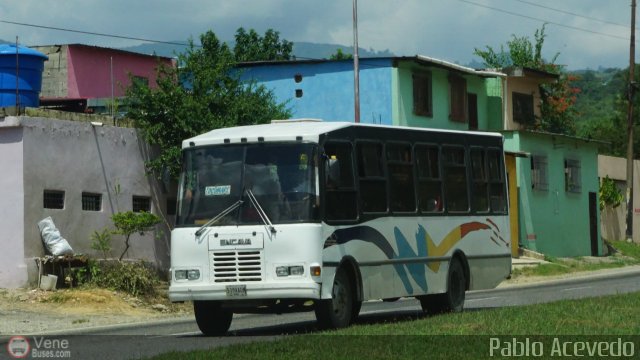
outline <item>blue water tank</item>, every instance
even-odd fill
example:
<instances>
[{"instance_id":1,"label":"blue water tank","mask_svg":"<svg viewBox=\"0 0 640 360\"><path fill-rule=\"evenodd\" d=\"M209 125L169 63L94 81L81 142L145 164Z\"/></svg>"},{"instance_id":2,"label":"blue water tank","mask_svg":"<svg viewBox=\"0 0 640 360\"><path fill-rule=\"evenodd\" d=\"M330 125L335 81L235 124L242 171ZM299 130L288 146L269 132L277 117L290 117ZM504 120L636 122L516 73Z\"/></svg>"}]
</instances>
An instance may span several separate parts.
<instances>
[{"instance_id":1,"label":"blue water tank","mask_svg":"<svg viewBox=\"0 0 640 360\"><path fill-rule=\"evenodd\" d=\"M39 103L39 93L41 89L44 63L49 57L35 50L22 46L17 46L14 44L0 44L0 107L9 107L17 105L16 96L18 93L19 107L38 107Z\"/></svg>"}]
</instances>

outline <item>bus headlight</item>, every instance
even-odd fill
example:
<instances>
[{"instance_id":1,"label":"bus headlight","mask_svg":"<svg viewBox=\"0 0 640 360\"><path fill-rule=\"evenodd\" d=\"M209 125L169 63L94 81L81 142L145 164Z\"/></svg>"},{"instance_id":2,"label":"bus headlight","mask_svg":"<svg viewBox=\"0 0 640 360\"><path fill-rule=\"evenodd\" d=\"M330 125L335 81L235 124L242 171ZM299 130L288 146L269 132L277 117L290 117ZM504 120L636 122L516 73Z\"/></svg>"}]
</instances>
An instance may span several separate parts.
<instances>
[{"instance_id":1,"label":"bus headlight","mask_svg":"<svg viewBox=\"0 0 640 360\"><path fill-rule=\"evenodd\" d=\"M200 277L200 271L197 269L191 269L187 270L175 270L174 275L176 280L198 280Z\"/></svg>"},{"instance_id":2,"label":"bus headlight","mask_svg":"<svg viewBox=\"0 0 640 360\"><path fill-rule=\"evenodd\" d=\"M276 267L276 274L278 277L295 276L300 276L304 274L304 268L305 267L296 265L297 266L280 266Z\"/></svg>"}]
</instances>

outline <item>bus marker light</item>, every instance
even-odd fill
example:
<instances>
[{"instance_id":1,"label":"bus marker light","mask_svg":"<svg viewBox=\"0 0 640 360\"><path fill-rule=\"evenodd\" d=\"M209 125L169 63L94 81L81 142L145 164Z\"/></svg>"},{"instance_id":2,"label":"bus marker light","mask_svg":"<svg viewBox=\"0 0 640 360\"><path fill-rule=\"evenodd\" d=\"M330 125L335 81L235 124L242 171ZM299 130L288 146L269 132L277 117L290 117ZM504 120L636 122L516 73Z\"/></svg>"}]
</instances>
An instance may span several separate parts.
<instances>
[{"instance_id":1,"label":"bus marker light","mask_svg":"<svg viewBox=\"0 0 640 360\"><path fill-rule=\"evenodd\" d=\"M310 271L312 276L320 276L321 274L321 267L319 266L311 266Z\"/></svg>"}]
</instances>

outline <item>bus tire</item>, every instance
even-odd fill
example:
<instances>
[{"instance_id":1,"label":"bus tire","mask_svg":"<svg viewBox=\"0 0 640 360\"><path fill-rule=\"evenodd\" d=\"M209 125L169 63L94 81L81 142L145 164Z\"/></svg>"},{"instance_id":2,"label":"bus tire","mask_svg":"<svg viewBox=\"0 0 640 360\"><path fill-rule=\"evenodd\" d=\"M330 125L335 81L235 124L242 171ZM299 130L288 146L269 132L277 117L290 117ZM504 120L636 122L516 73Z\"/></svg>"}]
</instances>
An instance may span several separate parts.
<instances>
[{"instance_id":1,"label":"bus tire","mask_svg":"<svg viewBox=\"0 0 640 360\"><path fill-rule=\"evenodd\" d=\"M466 285L465 272L463 266L458 258L453 258L449 266L447 281L447 292L440 294L421 296L419 298L423 311L429 314L437 314L451 312L461 312L464 306Z\"/></svg>"},{"instance_id":2,"label":"bus tire","mask_svg":"<svg viewBox=\"0 0 640 360\"><path fill-rule=\"evenodd\" d=\"M233 313L229 310L221 308L221 303L216 301L194 301L194 313L197 324L201 332L206 336L223 336L228 330L231 324Z\"/></svg>"},{"instance_id":3,"label":"bus tire","mask_svg":"<svg viewBox=\"0 0 640 360\"><path fill-rule=\"evenodd\" d=\"M315 306L315 313L317 321L321 328L330 329L344 328L350 325L354 308L354 294L352 284L345 270L341 268L336 273L332 287L332 298L318 301Z\"/></svg>"},{"instance_id":4,"label":"bus tire","mask_svg":"<svg viewBox=\"0 0 640 360\"><path fill-rule=\"evenodd\" d=\"M355 322L357 319L359 315L362 305L362 301L354 300L353 305L351 317L351 323Z\"/></svg>"}]
</instances>

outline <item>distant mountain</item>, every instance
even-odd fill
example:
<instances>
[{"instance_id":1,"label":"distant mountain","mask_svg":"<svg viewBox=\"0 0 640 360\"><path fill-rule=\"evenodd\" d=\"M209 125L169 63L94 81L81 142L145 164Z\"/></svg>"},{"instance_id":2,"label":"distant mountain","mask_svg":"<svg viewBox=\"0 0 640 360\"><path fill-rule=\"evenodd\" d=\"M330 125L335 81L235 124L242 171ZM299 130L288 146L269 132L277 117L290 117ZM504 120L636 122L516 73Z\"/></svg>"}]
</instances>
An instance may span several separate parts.
<instances>
[{"instance_id":1,"label":"distant mountain","mask_svg":"<svg viewBox=\"0 0 640 360\"><path fill-rule=\"evenodd\" d=\"M334 44L321 44L306 42L294 42L293 51L293 55L298 59L327 59L339 49L346 53L353 54L353 47ZM177 54L185 51L187 45L183 46L167 44L141 44L141 45L119 48L123 50L145 54L149 55L154 54L160 56L173 57ZM359 57L383 57L394 56L394 54L388 50L378 51L371 49L367 50L359 47ZM227 42L232 46L234 42Z\"/></svg>"}]
</instances>

